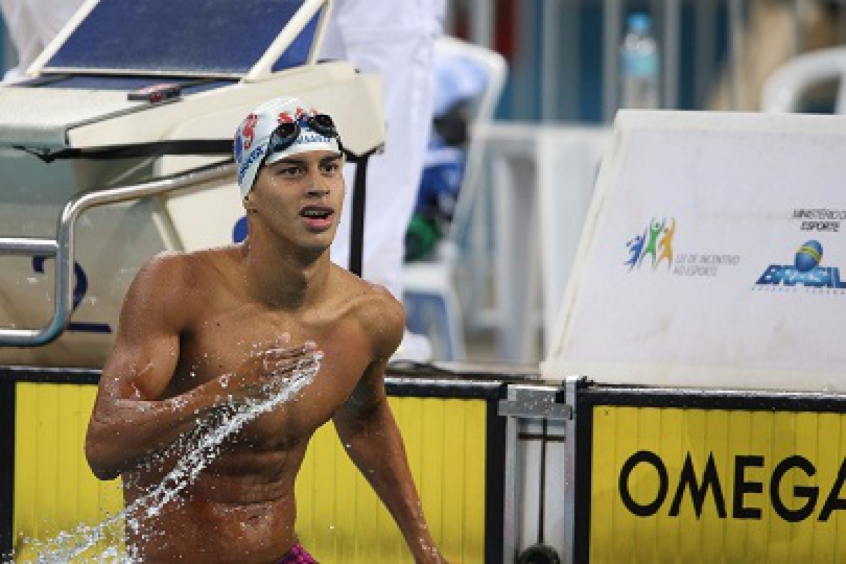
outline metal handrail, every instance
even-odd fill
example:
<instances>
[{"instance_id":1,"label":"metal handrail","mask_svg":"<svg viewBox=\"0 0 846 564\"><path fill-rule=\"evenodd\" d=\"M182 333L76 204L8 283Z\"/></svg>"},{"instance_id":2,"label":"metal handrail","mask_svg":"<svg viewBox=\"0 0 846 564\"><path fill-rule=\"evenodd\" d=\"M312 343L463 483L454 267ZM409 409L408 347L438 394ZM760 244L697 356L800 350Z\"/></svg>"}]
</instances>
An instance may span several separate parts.
<instances>
[{"instance_id":1,"label":"metal handrail","mask_svg":"<svg viewBox=\"0 0 846 564\"><path fill-rule=\"evenodd\" d=\"M54 287L54 312L49 324L39 329L18 329L0 328L0 346L34 347L47 344L59 337L68 325L73 308L72 283L74 264L74 227L79 216L88 209L111 204L161 195L181 189L200 186L227 176L235 177L235 163L225 163L197 169L174 176L129 186L82 192L71 199L65 204L58 221L56 239L39 238L0 237L0 255L35 256L55 256L56 260Z\"/></svg>"}]
</instances>

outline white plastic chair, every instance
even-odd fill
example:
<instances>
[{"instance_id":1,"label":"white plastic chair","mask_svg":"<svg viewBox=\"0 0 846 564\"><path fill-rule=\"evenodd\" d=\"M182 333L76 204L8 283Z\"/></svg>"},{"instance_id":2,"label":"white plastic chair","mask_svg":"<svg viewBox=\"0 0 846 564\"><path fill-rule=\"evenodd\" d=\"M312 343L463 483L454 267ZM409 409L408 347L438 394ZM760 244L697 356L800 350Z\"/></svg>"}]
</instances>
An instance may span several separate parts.
<instances>
[{"instance_id":1,"label":"white plastic chair","mask_svg":"<svg viewBox=\"0 0 846 564\"><path fill-rule=\"evenodd\" d=\"M484 149L479 133L492 119L506 79L507 67L505 59L495 51L451 37L445 36L438 40L436 47L436 55L457 56L470 58L487 71L486 88L475 106L469 125L470 136L465 171L449 232L445 238L439 242L434 259L409 263L403 266L404 301L409 319L413 319L423 326L426 334L432 342L436 358L447 360L462 360L466 358L462 309L456 290L455 271L462 254L461 242L473 215L474 203L482 176Z\"/></svg>"},{"instance_id":2,"label":"white plastic chair","mask_svg":"<svg viewBox=\"0 0 846 564\"><path fill-rule=\"evenodd\" d=\"M836 47L823 49L799 55L776 70L767 80L764 86L761 107L763 111L777 113L791 113L799 110L802 96L810 88L823 82L839 79L838 93L835 105L835 113L840 114L846 113L846 90L843 83L846 78L846 47Z\"/></svg>"}]
</instances>

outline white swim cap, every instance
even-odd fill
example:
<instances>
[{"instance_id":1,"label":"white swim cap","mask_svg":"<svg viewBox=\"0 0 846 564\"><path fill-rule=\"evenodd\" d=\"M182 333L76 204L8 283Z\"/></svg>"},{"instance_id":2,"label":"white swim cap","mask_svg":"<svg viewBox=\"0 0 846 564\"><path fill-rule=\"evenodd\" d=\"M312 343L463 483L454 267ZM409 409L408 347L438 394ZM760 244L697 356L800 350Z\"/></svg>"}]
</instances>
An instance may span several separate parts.
<instances>
[{"instance_id":1,"label":"white swim cap","mask_svg":"<svg viewBox=\"0 0 846 564\"><path fill-rule=\"evenodd\" d=\"M302 100L291 97L281 97L270 100L257 108L237 127L234 142L234 155L238 166L237 179L243 199L253 187L259 169L263 163L272 163L287 157L305 152L326 150L341 153L343 149L335 127L330 117L321 113Z\"/></svg>"}]
</instances>

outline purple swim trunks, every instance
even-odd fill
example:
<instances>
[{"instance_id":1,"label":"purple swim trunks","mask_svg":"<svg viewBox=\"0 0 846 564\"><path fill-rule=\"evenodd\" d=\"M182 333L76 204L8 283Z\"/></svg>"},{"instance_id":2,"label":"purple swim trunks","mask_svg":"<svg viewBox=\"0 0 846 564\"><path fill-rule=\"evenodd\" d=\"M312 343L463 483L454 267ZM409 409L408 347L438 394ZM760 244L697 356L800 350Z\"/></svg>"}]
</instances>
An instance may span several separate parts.
<instances>
[{"instance_id":1,"label":"purple swim trunks","mask_svg":"<svg viewBox=\"0 0 846 564\"><path fill-rule=\"evenodd\" d=\"M298 541L282 558L278 560L275 564L318 564L316 559L305 550Z\"/></svg>"}]
</instances>

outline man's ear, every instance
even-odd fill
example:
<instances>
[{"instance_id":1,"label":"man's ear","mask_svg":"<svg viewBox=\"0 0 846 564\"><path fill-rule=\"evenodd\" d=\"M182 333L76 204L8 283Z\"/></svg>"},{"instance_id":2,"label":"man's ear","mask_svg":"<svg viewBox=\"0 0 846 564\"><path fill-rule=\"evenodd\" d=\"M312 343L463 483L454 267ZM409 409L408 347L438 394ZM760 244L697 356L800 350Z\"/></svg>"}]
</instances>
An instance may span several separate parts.
<instances>
[{"instance_id":1,"label":"man's ear","mask_svg":"<svg viewBox=\"0 0 846 564\"><path fill-rule=\"evenodd\" d=\"M251 201L249 192L243 199L243 205L245 209L248 214L252 213L256 213L257 209L253 202Z\"/></svg>"}]
</instances>

